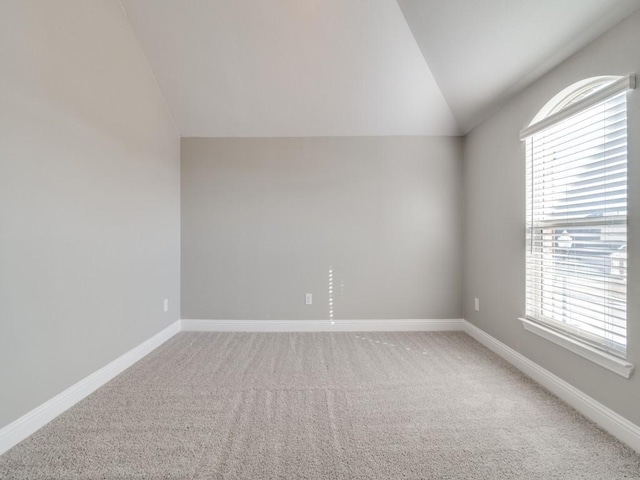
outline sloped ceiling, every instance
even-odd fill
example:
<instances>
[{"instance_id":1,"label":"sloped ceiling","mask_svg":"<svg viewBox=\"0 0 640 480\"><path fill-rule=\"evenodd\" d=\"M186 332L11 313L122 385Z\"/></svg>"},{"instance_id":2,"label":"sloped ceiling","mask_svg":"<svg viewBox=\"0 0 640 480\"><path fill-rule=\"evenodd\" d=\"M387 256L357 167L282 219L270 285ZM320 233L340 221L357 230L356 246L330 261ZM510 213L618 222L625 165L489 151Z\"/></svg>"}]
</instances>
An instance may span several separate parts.
<instances>
[{"instance_id":1,"label":"sloped ceiling","mask_svg":"<svg viewBox=\"0 0 640 480\"><path fill-rule=\"evenodd\" d=\"M145 51L183 137L262 136L456 135L467 132L512 94L527 85L640 7L639 0L207 0L122 0L124 9Z\"/></svg>"},{"instance_id":2,"label":"sloped ceiling","mask_svg":"<svg viewBox=\"0 0 640 480\"><path fill-rule=\"evenodd\" d=\"M462 131L468 132L509 97L519 91L581 49L640 7L640 0L398 0L405 17Z\"/></svg>"},{"instance_id":3,"label":"sloped ceiling","mask_svg":"<svg viewBox=\"0 0 640 480\"><path fill-rule=\"evenodd\" d=\"M183 136L264 136L455 135L459 133L455 120L417 45L396 0L123 0L125 10L143 47Z\"/></svg>"}]
</instances>

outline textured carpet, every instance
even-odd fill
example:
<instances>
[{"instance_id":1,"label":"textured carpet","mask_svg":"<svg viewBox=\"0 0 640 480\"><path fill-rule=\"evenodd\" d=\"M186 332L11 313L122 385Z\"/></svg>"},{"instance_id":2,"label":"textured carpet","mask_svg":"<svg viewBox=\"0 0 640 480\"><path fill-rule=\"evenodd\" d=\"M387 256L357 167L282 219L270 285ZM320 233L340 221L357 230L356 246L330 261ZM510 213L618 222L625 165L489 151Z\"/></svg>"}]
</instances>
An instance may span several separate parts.
<instances>
[{"instance_id":1,"label":"textured carpet","mask_svg":"<svg viewBox=\"0 0 640 480\"><path fill-rule=\"evenodd\" d=\"M303 479L640 479L640 457L463 333L297 333L293 334L181 333L0 458L0 478L32 479L51 478Z\"/></svg>"}]
</instances>

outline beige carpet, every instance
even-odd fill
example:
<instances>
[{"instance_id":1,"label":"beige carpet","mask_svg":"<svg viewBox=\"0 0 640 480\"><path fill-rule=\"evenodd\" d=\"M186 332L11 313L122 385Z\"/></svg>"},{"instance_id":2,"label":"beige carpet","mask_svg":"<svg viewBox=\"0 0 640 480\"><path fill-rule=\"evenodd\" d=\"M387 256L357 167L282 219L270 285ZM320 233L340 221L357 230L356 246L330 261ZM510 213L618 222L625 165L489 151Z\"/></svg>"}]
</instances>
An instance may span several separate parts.
<instances>
[{"instance_id":1,"label":"beige carpet","mask_svg":"<svg viewBox=\"0 0 640 480\"><path fill-rule=\"evenodd\" d=\"M495 356L462 332L438 333L309 333L281 334L181 333L28 439L0 457L0 478L20 479L65 478L286 479L640 479L640 457Z\"/></svg>"}]
</instances>

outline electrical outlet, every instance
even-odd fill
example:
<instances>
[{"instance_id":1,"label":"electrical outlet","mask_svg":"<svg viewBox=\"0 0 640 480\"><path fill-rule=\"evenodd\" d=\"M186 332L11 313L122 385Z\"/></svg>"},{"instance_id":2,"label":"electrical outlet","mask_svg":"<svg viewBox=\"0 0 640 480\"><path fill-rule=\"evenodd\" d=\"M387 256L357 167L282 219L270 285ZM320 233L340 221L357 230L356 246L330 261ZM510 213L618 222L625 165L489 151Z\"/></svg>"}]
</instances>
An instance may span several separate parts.
<instances>
[{"instance_id":1,"label":"electrical outlet","mask_svg":"<svg viewBox=\"0 0 640 480\"><path fill-rule=\"evenodd\" d=\"M480 303L478 298L475 298L475 307L474 305L475 311L480 311Z\"/></svg>"},{"instance_id":2,"label":"electrical outlet","mask_svg":"<svg viewBox=\"0 0 640 480\"><path fill-rule=\"evenodd\" d=\"M307 305L312 305L312 295L311 293L307 293L305 299L306 306Z\"/></svg>"},{"instance_id":3,"label":"electrical outlet","mask_svg":"<svg viewBox=\"0 0 640 480\"><path fill-rule=\"evenodd\" d=\"M169 308L169 301L168 299L164 299L163 306L164 312L168 312Z\"/></svg>"}]
</instances>

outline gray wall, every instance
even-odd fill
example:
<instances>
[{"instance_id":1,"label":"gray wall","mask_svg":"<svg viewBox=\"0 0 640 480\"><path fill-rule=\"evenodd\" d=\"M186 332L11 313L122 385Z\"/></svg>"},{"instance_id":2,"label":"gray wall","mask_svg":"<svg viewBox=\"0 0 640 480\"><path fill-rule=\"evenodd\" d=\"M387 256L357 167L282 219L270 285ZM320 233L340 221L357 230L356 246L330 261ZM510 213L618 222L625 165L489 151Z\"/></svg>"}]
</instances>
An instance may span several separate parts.
<instances>
[{"instance_id":1,"label":"gray wall","mask_svg":"<svg viewBox=\"0 0 640 480\"><path fill-rule=\"evenodd\" d=\"M118 2L77 0L35 1L0 1L0 428L118 357L179 318L179 138L146 61ZM163 314L163 298L170 298L170 311Z\"/></svg>"},{"instance_id":2,"label":"gray wall","mask_svg":"<svg viewBox=\"0 0 640 480\"><path fill-rule=\"evenodd\" d=\"M459 318L461 314L461 198L461 160L460 139L449 137L326 137L322 138L251 138L225 139L183 138L181 155L182 209L182 318L207 319L329 319L329 271L333 269L334 319ZM304 306L305 292L314 294L313 306Z\"/></svg>"},{"instance_id":3,"label":"gray wall","mask_svg":"<svg viewBox=\"0 0 640 480\"><path fill-rule=\"evenodd\" d=\"M640 376L638 372L628 381L525 330L516 318L524 314L525 274L525 191L524 146L518 139L519 130L528 124L541 107L559 91L579 80L598 75L640 73L640 51L639 47L640 13L634 15L535 83L474 130L466 137L464 147L464 278L463 294L465 318L477 326L637 424L640 424ZM629 95L629 222L628 359L640 369L640 188L640 91L636 90ZM474 311L474 297L480 298L480 312Z\"/></svg>"}]
</instances>

